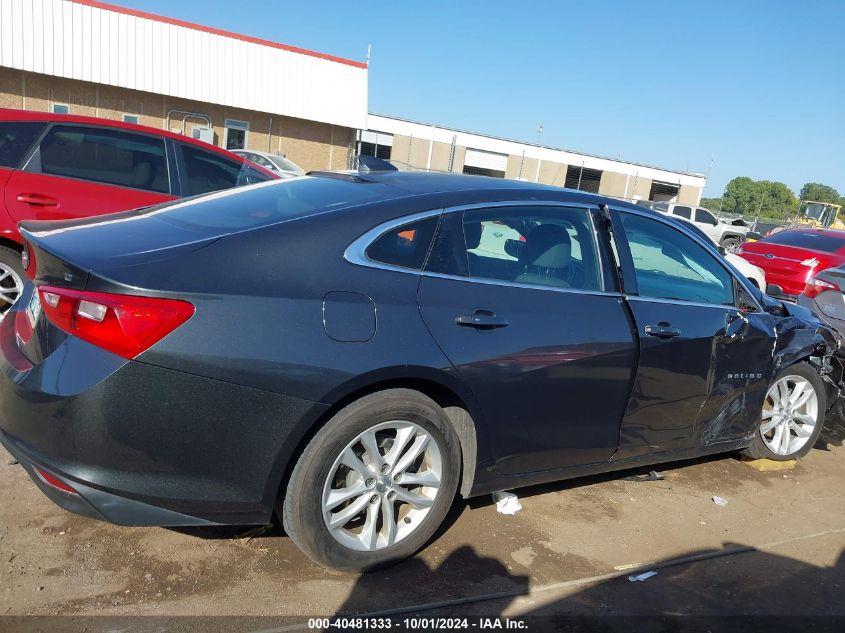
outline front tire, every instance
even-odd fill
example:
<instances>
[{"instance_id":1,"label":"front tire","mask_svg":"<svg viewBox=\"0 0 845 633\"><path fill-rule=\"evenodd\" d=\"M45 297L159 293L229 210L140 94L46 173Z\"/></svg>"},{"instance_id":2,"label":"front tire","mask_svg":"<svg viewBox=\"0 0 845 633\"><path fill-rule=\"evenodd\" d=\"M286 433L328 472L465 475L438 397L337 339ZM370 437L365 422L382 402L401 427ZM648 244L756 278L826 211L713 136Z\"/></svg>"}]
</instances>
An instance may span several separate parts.
<instances>
[{"instance_id":1,"label":"front tire","mask_svg":"<svg viewBox=\"0 0 845 633\"><path fill-rule=\"evenodd\" d=\"M786 368L779 373L767 392L758 426L752 444L744 451L748 456L757 459L763 458L778 461L797 459L806 455L816 442L822 430L826 408L826 394L823 381L817 372L808 363L800 363Z\"/></svg>"},{"instance_id":2,"label":"front tire","mask_svg":"<svg viewBox=\"0 0 845 633\"><path fill-rule=\"evenodd\" d=\"M321 428L303 451L291 475L280 509L286 533L309 558L326 567L347 571L367 571L391 565L411 556L429 540L444 519L455 497L460 471L460 448L457 438L445 413L435 402L415 390L391 389L366 396L342 409Z\"/></svg>"},{"instance_id":3,"label":"front tire","mask_svg":"<svg viewBox=\"0 0 845 633\"><path fill-rule=\"evenodd\" d=\"M735 253L739 247L741 243L740 239L736 237L726 237L720 242L720 246L724 248L727 253Z\"/></svg>"}]
</instances>

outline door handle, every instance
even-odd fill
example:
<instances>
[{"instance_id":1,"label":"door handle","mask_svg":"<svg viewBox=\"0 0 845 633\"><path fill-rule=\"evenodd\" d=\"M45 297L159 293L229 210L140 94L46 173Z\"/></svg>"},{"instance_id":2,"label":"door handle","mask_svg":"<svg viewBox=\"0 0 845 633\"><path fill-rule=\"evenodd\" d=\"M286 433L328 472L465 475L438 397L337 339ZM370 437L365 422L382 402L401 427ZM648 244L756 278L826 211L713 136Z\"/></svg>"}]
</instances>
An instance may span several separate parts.
<instances>
[{"instance_id":1,"label":"door handle","mask_svg":"<svg viewBox=\"0 0 845 633\"><path fill-rule=\"evenodd\" d=\"M455 319L456 325L472 327L479 329L492 329L506 327L509 323L508 319L495 315L492 311L478 310L474 313L469 315L457 315Z\"/></svg>"},{"instance_id":2,"label":"door handle","mask_svg":"<svg viewBox=\"0 0 845 633\"><path fill-rule=\"evenodd\" d=\"M681 331L677 328L670 327L668 325L649 325L644 328L646 335L666 339L672 338L680 335Z\"/></svg>"},{"instance_id":3,"label":"door handle","mask_svg":"<svg viewBox=\"0 0 845 633\"><path fill-rule=\"evenodd\" d=\"M32 193L25 193L17 196L17 201L30 205L48 207L58 206L58 200L42 194Z\"/></svg>"}]
</instances>

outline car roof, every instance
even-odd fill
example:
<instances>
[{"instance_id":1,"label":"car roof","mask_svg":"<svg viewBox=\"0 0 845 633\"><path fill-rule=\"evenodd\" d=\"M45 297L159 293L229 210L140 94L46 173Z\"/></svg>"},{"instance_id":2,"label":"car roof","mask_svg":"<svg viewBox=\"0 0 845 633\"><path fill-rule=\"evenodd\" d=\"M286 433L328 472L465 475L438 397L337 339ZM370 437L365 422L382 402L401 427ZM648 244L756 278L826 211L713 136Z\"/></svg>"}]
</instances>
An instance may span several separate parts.
<instances>
[{"instance_id":1,"label":"car roof","mask_svg":"<svg viewBox=\"0 0 845 633\"><path fill-rule=\"evenodd\" d=\"M586 192L547 185L500 178L439 172L392 171L388 172L309 172L309 175L322 176L348 177L363 182L376 182L405 192L410 195L433 194L445 194L458 192L507 193L507 197L529 196L533 192L558 194L567 201L596 205L611 204L641 211L649 210L624 201Z\"/></svg>"},{"instance_id":2,"label":"car roof","mask_svg":"<svg viewBox=\"0 0 845 633\"><path fill-rule=\"evenodd\" d=\"M234 154L216 146L184 135L157 128L115 120L89 116L70 114L61 114L45 112L0 108L0 121L30 121L58 123L70 123L92 125L121 129L164 137L197 146L207 150L211 150L230 157ZM243 156L237 158L243 161Z\"/></svg>"}]
</instances>

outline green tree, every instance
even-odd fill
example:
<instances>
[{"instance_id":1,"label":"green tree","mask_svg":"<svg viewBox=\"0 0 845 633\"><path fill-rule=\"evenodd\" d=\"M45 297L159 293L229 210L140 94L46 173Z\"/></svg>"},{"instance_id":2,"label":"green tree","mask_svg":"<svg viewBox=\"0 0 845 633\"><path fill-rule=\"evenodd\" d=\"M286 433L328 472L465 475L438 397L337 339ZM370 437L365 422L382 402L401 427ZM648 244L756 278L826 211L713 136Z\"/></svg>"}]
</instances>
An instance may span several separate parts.
<instances>
[{"instance_id":1,"label":"green tree","mask_svg":"<svg viewBox=\"0 0 845 633\"><path fill-rule=\"evenodd\" d=\"M793 192L784 183L764 180L756 181L748 177L736 177L728 183L723 197L722 208L723 212L741 214L750 217L788 218L796 213L798 208L798 200Z\"/></svg>"},{"instance_id":2,"label":"green tree","mask_svg":"<svg viewBox=\"0 0 845 633\"><path fill-rule=\"evenodd\" d=\"M837 204L841 204L842 199L836 189L827 185L819 183L806 183L802 188L800 192L800 199L821 202L825 202Z\"/></svg>"}]
</instances>

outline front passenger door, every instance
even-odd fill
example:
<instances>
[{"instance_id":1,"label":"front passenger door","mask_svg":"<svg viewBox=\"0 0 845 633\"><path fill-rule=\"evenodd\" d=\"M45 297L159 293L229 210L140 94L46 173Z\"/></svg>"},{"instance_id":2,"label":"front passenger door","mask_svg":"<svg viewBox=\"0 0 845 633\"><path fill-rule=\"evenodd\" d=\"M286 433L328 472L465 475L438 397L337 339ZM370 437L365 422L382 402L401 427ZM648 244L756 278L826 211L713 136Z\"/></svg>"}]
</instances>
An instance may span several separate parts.
<instances>
[{"instance_id":1,"label":"front passenger door","mask_svg":"<svg viewBox=\"0 0 845 633\"><path fill-rule=\"evenodd\" d=\"M748 414L758 413L767 384L769 369L766 363L770 360L773 341L768 317L752 318L739 309L736 297L737 281L716 252L662 219L633 212L619 212L614 219L614 233L623 264L627 299L639 334L639 365L622 426L618 459L649 453L659 453L690 449L736 438L746 433Z\"/></svg>"}]
</instances>

